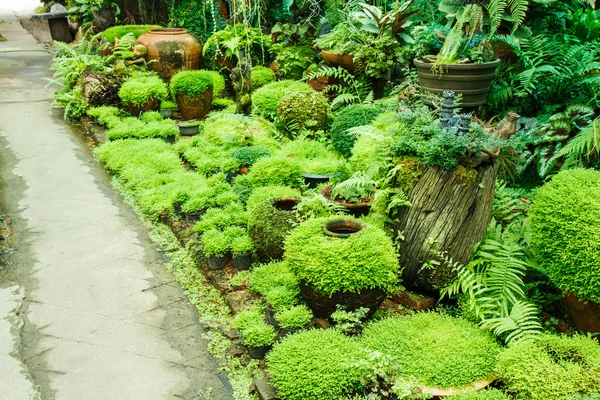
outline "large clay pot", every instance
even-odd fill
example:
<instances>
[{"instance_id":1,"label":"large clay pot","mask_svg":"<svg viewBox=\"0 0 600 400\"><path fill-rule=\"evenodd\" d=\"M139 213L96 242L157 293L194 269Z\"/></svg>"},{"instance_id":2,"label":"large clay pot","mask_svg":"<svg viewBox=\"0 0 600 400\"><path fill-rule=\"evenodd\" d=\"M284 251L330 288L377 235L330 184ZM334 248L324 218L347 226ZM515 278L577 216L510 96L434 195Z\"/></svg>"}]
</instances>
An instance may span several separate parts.
<instances>
[{"instance_id":1,"label":"large clay pot","mask_svg":"<svg viewBox=\"0 0 600 400\"><path fill-rule=\"evenodd\" d=\"M198 97L190 97L189 95L182 93L178 93L176 96L176 101L180 112L185 120L192 120L190 119L203 120L212 108L213 88L209 88Z\"/></svg>"},{"instance_id":2,"label":"large clay pot","mask_svg":"<svg viewBox=\"0 0 600 400\"><path fill-rule=\"evenodd\" d=\"M156 99L152 98L149 98L147 102L139 106L129 103L127 104L129 113L133 115L134 116L139 117L140 113L150 111L156 109L160 103L160 101Z\"/></svg>"},{"instance_id":3,"label":"large clay pot","mask_svg":"<svg viewBox=\"0 0 600 400\"><path fill-rule=\"evenodd\" d=\"M600 332L600 304L589 301L587 302L582 302L579 298L572 294L564 296L564 300L567 305L568 309L575 324L576 328L584 332Z\"/></svg>"},{"instance_id":4,"label":"large clay pot","mask_svg":"<svg viewBox=\"0 0 600 400\"><path fill-rule=\"evenodd\" d=\"M168 81L178 72L184 70L189 70L200 69L202 61L202 47L199 41L185 29L179 28L167 28L163 29L156 29L150 30L139 37L138 41L147 47L146 61L148 62L148 68L156 71L163 80Z\"/></svg>"},{"instance_id":5,"label":"large clay pot","mask_svg":"<svg viewBox=\"0 0 600 400\"><path fill-rule=\"evenodd\" d=\"M485 104L490 87L495 75L496 68L500 63L499 59L492 62L477 64L450 64L440 66L441 73L432 72L433 63L428 63L415 59L414 63L417 68L420 86L426 92L439 96L445 91L452 91L463 94L461 107L475 107ZM430 105L431 101L424 99Z\"/></svg>"},{"instance_id":6,"label":"large clay pot","mask_svg":"<svg viewBox=\"0 0 600 400\"><path fill-rule=\"evenodd\" d=\"M328 65L334 67L340 66L350 72L355 72L356 65L353 60L353 56L348 54L341 55L329 52L322 50L321 52L324 62Z\"/></svg>"}]
</instances>

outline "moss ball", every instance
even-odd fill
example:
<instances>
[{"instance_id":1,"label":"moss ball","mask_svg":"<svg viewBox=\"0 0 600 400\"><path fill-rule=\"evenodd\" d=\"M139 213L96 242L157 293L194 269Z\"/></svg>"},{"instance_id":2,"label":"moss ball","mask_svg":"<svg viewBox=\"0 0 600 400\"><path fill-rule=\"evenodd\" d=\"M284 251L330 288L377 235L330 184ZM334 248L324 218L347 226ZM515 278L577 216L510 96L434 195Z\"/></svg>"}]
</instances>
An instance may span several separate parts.
<instances>
[{"instance_id":1,"label":"moss ball","mask_svg":"<svg viewBox=\"0 0 600 400\"><path fill-rule=\"evenodd\" d=\"M363 351L357 341L333 329L323 330L312 329L292 335L286 336L280 343L276 344L267 357L267 362L271 376L271 382L282 399L291 400L322 399L341 399L360 388L361 371L352 365L364 357Z\"/></svg>"},{"instance_id":2,"label":"moss ball","mask_svg":"<svg viewBox=\"0 0 600 400\"><path fill-rule=\"evenodd\" d=\"M382 289L389 292L397 281L398 259L391 239L379 228L369 225L365 228L345 239L328 236L323 233L323 225L327 222L340 217L308 219L298 226L288 237L285 244L285 257L293 271L297 274L298 279L305 282L323 295L327 296L341 291L357 293L364 289Z\"/></svg>"},{"instance_id":3,"label":"moss ball","mask_svg":"<svg viewBox=\"0 0 600 400\"><path fill-rule=\"evenodd\" d=\"M267 200L257 205L253 206L248 215L248 231L253 240L258 255L263 261L281 259L284 253L283 244L287 236L298 223L298 216L290 210L282 210L275 205L273 200Z\"/></svg>"},{"instance_id":4,"label":"moss ball","mask_svg":"<svg viewBox=\"0 0 600 400\"><path fill-rule=\"evenodd\" d=\"M123 83L123 84L119 90L119 96L124 103L131 104L137 106L142 106L147 102L152 99L161 101L166 99L168 95L168 91L167 86L163 80L156 75L152 74L139 74L133 76Z\"/></svg>"},{"instance_id":5,"label":"moss ball","mask_svg":"<svg viewBox=\"0 0 600 400\"><path fill-rule=\"evenodd\" d=\"M600 172L589 169L574 169L561 172L537 191L536 198L530 210L531 222L531 245L535 255L540 264L547 269L550 279L566 294L571 293L583 300L600 303L600 223Z\"/></svg>"},{"instance_id":6,"label":"moss ball","mask_svg":"<svg viewBox=\"0 0 600 400\"><path fill-rule=\"evenodd\" d=\"M506 387L509 392L516 394L517 398L532 400L544 400L550 398L550 393L553 400L565 400L579 398L575 396L597 393L600 389L600 347L594 339L578 335L570 337L551 334L543 334L539 341L519 342L511 346L500 355L496 372L499 379Z\"/></svg>"},{"instance_id":7,"label":"moss ball","mask_svg":"<svg viewBox=\"0 0 600 400\"><path fill-rule=\"evenodd\" d=\"M363 331L362 344L369 349L391 355L397 359L404 374L415 378L420 385L439 388L460 388L491 376L496 365L496 358L502 349L490 334L466 320L434 313L420 313L410 317L392 317L367 324Z\"/></svg>"},{"instance_id":8,"label":"moss ball","mask_svg":"<svg viewBox=\"0 0 600 400\"><path fill-rule=\"evenodd\" d=\"M213 71L199 70L192 71L180 71L172 78L170 83L171 93L174 99L179 94L185 94L192 98L196 98L203 94L208 89L214 88L214 84L213 80L214 76Z\"/></svg>"},{"instance_id":9,"label":"moss ball","mask_svg":"<svg viewBox=\"0 0 600 400\"><path fill-rule=\"evenodd\" d=\"M206 71L209 76L211 77L213 84L213 99L217 99L221 97L224 89L225 89L225 79L222 74L216 71L208 70L203 70L201 71Z\"/></svg>"},{"instance_id":10,"label":"moss ball","mask_svg":"<svg viewBox=\"0 0 600 400\"><path fill-rule=\"evenodd\" d=\"M274 72L270 68L262 66L257 66L252 68L251 75L251 81L252 89L255 90L268 84L275 81L276 77Z\"/></svg>"},{"instance_id":11,"label":"moss ball","mask_svg":"<svg viewBox=\"0 0 600 400\"><path fill-rule=\"evenodd\" d=\"M248 182L252 187L273 186L286 186L296 188L300 188L304 182L303 169L300 161L284 156L275 156L273 157L265 157L258 160L250 169L248 176Z\"/></svg>"},{"instance_id":12,"label":"moss ball","mask_svg":"<svg viewBox=\"0 0 600 400\"><path fill-rule=\"evenodd\" d=\"M283 123L284 129L287 130L286 127L294 127L293 130L300 130L304 129L315 130L323 130L325 127L329 105L327 100L321 92L293 92L282 97L278 104L277 112L277 116Z\"/></svg>"},{"instance_id":13,"label":"moss ball","mask_svg":"<svg viewBox=\"0 0 600 400\"><path fill-rule=\"evenodd\" d=\"M114 43L116 38L121 38L127 34L132 33L135 38L139 38L138 37L152 29L162 29L163 27L156 25L120 25L111 27L102 32L101 37L109 42Z\"/></svg>"},{"instance_id":14,"label":"moss ball","mask_svg":"<svg viewBox=\"0 0 600 400\"><path fill-rule=\"evenodd\" d=\"M314 90L306 83L289 80L281 80L283 81L272 82L256 90L252 95L252 101L255 112L270 120L274 120L277 115L277 110L280 99L287 94L294 92L310 92Z\"/></svg>"},{"instance_id":15,"label":"moss ball","mask_svg":"<svg viewBox=\"0 0 600 400\"><path fill-rule=\"evenodd\" d=\"M381 112L381 108L373 105L365 105L357 104L343 108L335 118L331 127L331 131L332 143L334 147L339 153L345 157L350 157L353 147L357 137L348 133L347 130L351 128L370 124Z\"/></svg>"}]
</instances>

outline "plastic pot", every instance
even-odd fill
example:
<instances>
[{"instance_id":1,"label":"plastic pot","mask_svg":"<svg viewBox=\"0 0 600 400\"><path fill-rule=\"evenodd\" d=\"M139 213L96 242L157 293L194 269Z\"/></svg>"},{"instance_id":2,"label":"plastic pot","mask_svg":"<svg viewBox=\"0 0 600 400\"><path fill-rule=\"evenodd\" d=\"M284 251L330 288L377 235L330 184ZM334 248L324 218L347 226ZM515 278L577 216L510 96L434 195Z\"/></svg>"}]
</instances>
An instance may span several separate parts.
<instances>
[{"instance_id":1,"label":"plastic pot","mask_svg":"<svg viewBox=\"0 0 600 400\"><path fill-rule=\"evenodd\" d=\"M200 211L198 212L191 213L187 213L185 214L186 222L191 226L195 224L195 223L199 221L203 213L204 212Z\"/></svg>"},{"instance_id":2,"label":"plastic pot","mask_svg":"<svg viewBox=\"0 0 600 400\"><path fill-rule=\"evenodd\" d=\"M304 174L304 180L309 189L313 189L315 188L320 184L328 182L331 178L327 175L313 174Z\"/></svg>"},{"instance_id":3,"label":"plastic pot","mask_svg":"<svg viewBox=\"0 0 600 400\"><path fill-rule=\"evenodd\" d=\"M233 259L233 263L236 269L239 270L248 270L252 264L252 253L245 253L243 254L239 254L235 255Z\"/></svg>"},{"instance_id":4,"label":"plastic pot","mask_svg":"<svg viewBox=\"0 0 600 400\"><path fill-rule=\"evenodd\" d=\"M276 329L279 329L280 327L279 323L275 317L275 310L270 306L268 306L267 309L267 323L272 326Z\"/></svg>"},{"instance_id":5,"label":"plastic pot","mask_svg":"<svg viewBox=\"0 0 600 400\"><path fill-rule=\"evenodd\" d=\"M227 257L225 256L218 256L212 255L208 257L208 265L209 269L214 270L224 269L227 263Z\"/></svg>"},{"instance_id":6,"label":"plastic pot","mask_svg":"<svg viewBox=\"0 0 600 400\"><path fill-rule=\"evenodd\" d=\"M268 351L270 347L271 346L259 346L261 347L248 346L248 352L251 358L256 359L263 359Z\"/></svg>"},{"instance_id":7,"label":"plastic pot","mask_svg":"<svg viewBox=\"0 0 600 400\"><path fill-rule=\"evenodd\" d=\"M176 136L174 135L171 135L164 137L163 140L168 143L173 144L176 142Z\"/></svg>"}]
</instances>

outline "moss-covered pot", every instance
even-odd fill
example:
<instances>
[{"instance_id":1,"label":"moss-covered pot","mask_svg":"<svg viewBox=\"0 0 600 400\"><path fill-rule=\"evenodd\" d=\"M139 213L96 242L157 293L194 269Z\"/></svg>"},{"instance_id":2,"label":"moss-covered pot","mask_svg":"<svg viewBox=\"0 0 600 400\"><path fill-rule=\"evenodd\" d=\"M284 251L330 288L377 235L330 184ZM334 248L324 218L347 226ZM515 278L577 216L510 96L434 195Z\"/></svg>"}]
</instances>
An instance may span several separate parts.
<instances>
[{"instance_id":1,"label":"moss-covered pot","mask_svg":"<svg viewBox=\"0 0 600 400\"><path fill-rule=\"evenodd\" d=\"M158 100L154 98L149 98L146 102L140 106L135 105L131 103L128 103L127 105L129 113L134 116L137 117L139 116L141 112L144 112L153 110L160 104L160 100Z\"/></svg>"},{"instance_id":2,"label":"moss-covered pot","mask_svg":"<svg viewBox=\"0 0 600 400\"><path fill-rule=\"evenodd\" d=\"M386 291L382 289L364 289L357 293L345 291L339 291L329 295L324 295L315 290L313 286L301 281L299 285L302 294L308 306L312 309L315 316L322 318L329 318L333 312L335 312L338 304L343 306L348 310L355 310L362 307L368 308L367 318L371 318L375 312L381 305L386 298Z\"/></svg>"},{"instance_id":3,"label":"moss-covered pot","mask_svg":"<svg viewBox=\"0 0 600 400\"><path fill-rule=\"evenodd\" d=\"M277 260L283 257L284 250L283 248L285 239L289 233L298 224L298 218L296 214L292 212L294 206L298 203L299 199L294 197L267 200L253 208L248 217L248 231L254 242L257 254L262 261Z\"/></svg>"},{"instance_id":4,"label":"moss-covered pot","mask_svg":"<svg viewBox=\"0 0 600 400\"><path fill-rule=\"evenodd\" d=\"M184 119L189 120L194 119L203 120L212 108L213 88L209 88L199 96L193 97L183 93L176 94L176 101L179 109Z\"/></svg>"},{"instance_id":5,"label":"moss-covered pot","mask_svg":"<svg viewBox=\"0 0 600 400\"><path fill-rule=\"evenodd\" d=\"M263 359L266 355L268 351L270 348L270 346L259 346L261 347L248 346L248 352L251 358L256 359Z\"/></svg>"}]
</instances>

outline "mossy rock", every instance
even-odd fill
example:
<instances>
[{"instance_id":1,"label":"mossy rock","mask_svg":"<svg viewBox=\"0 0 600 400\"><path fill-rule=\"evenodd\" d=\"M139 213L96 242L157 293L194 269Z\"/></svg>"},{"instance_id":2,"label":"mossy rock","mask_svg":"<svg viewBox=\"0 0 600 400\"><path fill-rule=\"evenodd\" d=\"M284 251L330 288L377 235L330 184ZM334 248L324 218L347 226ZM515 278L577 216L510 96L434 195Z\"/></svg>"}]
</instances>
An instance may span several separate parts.
<instances>
[{"instance_id":1,"label":"mossy rock","mask_svg":"<svg viewBox=\"0 0 600 400\"><path fill-rule=\"evenodd\" d=\"M283 128L287 133L291 137L291 131L299 131L306 129L315 131L325 129L329 105L327 99L319 92L293 92L282 97L278 104L277 116L283 124Z\"/></svg>"},{"instance_id":2,"label":"mossy rock","mask_svg":"<svg viewBox=\"0 0 600 400\"><path fill-rule=\"evenodd\" d=\"M265 261L282 259L284 252L284 243L285 239L292 230L299 222L297 215L290 210L282 209L283 207L277 205L274 199L270 199L255 206L250 212L248 218L248 231L254 242L257 254L261 260Z\"/></svg>"}]
</instances>

